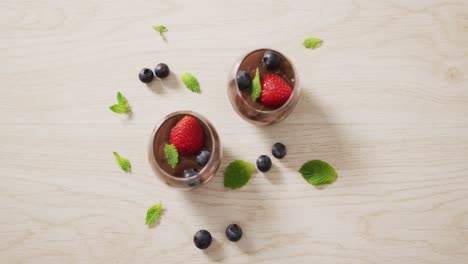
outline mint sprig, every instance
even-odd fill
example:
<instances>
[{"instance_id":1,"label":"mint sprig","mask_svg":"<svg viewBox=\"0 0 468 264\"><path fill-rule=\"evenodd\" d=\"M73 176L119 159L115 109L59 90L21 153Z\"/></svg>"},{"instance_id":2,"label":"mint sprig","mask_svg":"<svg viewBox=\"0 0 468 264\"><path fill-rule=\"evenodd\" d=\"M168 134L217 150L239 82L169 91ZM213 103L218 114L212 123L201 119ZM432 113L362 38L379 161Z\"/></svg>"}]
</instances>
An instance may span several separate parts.
<instances>
[{"instance_id":1,"label":"mint sprig","mask_svg":"<svg viewBox=\"0 0 468 264\"><path fill-rule=\"evenodd\" d=\"M173 168L175 168L179 161L179 154L176 148L173 144L166 144L164 148L165 157L169 165Z\"/></svg>"},{"instance_id":2,"label":"mint sprig","mask_svg":"<svg viewBox=\"0 0 468 264\"><path fill-rule=\"evenodd\" d=\"M255 76L252 81L252 88L251 97L253 101L255 101L260 97L261 93L261 89L260 76L258 68L256 70Z\"/></svg>"},{"instance_id":3,"label":"mint sprig","mask_svg":"<svg viewBox=\"0 0 468 264\"><path fill-rule=\"evenodd\" d=\"M117 99L118 103L111 106L108 108L112 111L119 114L125 114L130 112L131 110L131 109L126 98L123 96L121 92L118 92L117 95Z\"/></svg>"},{"instance_id":4,"label":"mint sprig","mask_svg":"<svg viewBox=\"0 0 468 264\"><path fill-rule=\"evenodd\" d=\"M311 37L307 38L306 38L303 43L304 47L311 49L317 48L318 47L322 45L323 41L322 39Z\"/></svg>"},{"instance_id":5,"label":"mint sprig","mask_svg":"<svg viewBox=\"0 0 468 264\"><path fill-rule=\"evenodd\" d=\"M161 215L163 210L162 204L163 203L159 202L149 208L147 212L145 223L146 225L150 225L154 223L159 219Z\"/></svg>"},{"instance_id":6,"label":"mint sprig","mask_svg":"<svg viewBox=\"0 0 468 264\"><path fill-rule=\"evenodd\" d=\"M121 157L117 152L113 151L113 154L115 159L117 163L120 167L120 168L126 172L130 172L131 168L131 165L128 159Z\"/></svg>"},{"instance_id":7,"label":"mint sprig","mask_svg":"<svg viewBox=\"0 0 468 264\"><path fill-rule=\"evenodd\" d=\"M224 175L224 187L232 189L237 189L243 187L250 179L253 173L256 172L255 166L251 163L240 160L235 160L229 164L225 170Z\"/></svg>"},{"instance_id":8,"label":"mint sprig","mask_svg":"<svg viewBox=\"0 0 468 264\"><path fill-rule=\"evenodd\" d=\"M337 178L337 174L335 170L331 165L324 161L318 160L311 160L302 165L299 171L307 182L313 185L320 185L333 183Z\"/></svg>"},{"instance_id":9,"label":"mint sprig","mask_svg":"<svg viewBox=\"0 0 468 264\"><path fill-rule=\"evenodd\" d=\"M190 73L186 72L181 77L182 80L186 87L193 92L200 93L200 90L199 83L196 77L194 76Z\"/></svg>"},{"instance_id":10,"label":"mint sprig","mask_svg":"<svg viewBox=\"0 0 468 264\"><path fill-rule=\"evenodd\" d=\"M163 33L168 31L166 26L162 25L155 25L151 26L154 27L152 28L159 32L161 37L164 37Z\"/></svg>"}]
</instances>

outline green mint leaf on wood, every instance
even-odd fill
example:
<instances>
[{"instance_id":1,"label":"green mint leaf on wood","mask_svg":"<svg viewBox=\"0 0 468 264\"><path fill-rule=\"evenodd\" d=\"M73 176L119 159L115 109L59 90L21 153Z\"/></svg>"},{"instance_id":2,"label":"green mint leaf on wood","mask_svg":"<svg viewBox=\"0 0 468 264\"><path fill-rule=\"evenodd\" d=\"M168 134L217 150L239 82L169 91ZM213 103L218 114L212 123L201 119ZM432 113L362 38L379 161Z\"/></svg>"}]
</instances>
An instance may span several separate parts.
<instances>
[{"instance_id":1,"label":"green mint leaf on wood","mask_svg":"<svg viewBox=\"0 0 468 264\"><path fill-rule=\"evenodd\" d=\"M112 111L119 114L125 114L130 112L131 110L127 100L121 93L122 92L118 92L117 95L117 99L118 103L111 106L108 108Z\"/></svg>"},{"instance_id":2,"label":"green mint leaf on wood","mask_svg":"<svg viewBox=\"0 0 468 264\"><path fill-rule=\"evenodd\" d=\"M168 31L166 26L162 25L155 25L151 26L154 27L152 28L159 32L162 37L163 35L163 33Z\"/></svg>"},{"instance_id":3,"label":"green mint leaf on wood","mask_svg":"<svg viewBox=\"0 0 468 264\"><path fill-rule=\"evenodd\" d=\"M120 114L125 114L129 112L129 111L128 107L127 107L117 104L110 106L109 109L114 112Z\"/></svg>"},{"instance_id":4,"label":"green mint leaf on wood","mask_svg":"<svg viewBox=\"0 0 468 264\"><path fill-rule=\"evenodd\" d=\"M117 152L114 151L113 154L115 159L117 163L120 167L120 168L126 172L130 172L131 168L131 166L129 160L120 156Z\"/></svg>"},{"instance_id":5,"label":"green mint leaf on wood","mask_svg":"<svg viewBox=\"0 0 468 264\"><path fill-rule=\"evenodd\" d=\"M166 144L164 148L165 157L169 165L173 168L175 168L178 163L179 159L179 155L177 150L175 146L172 144Z\"/></svg>"},{"instance_id":6,"label":"green mint leaf on wood","mask_svg":"<svg viewBox=\"0 0 468 264\"><path fill-rule=\"evenodd\" d=\"M323 41L322 39L311 37L304 39L303 45L307 48L312 49L313 49L318 47L322 45Z\"/></svg>"},{"instance_id":7,"label":"green mint leaf on wood","mask_svg":"<svg viewBox=\"0 0 468 264\"><path fill-rule=\"evenodd\" d=\"M150 207L147 212L145 224L148 225L150 225L156 222L160 217L163 210L162 203L160 202Z\"/></svg>"},{"instance_id":8,"label":"green mint leaf on wood","mask_svg":"<svg viewBox=\"0 0 468 264\"><path fill-rule=\"evenodd\" d=\"M337 179L337 174L334 168L325 161L317 160L312 160L307 162L301 167L299 171L307 182L313 185L320 185L333 183Z\"/></svg>"},{"instance_id":9,"label":"green mint leaf on wood","mask_svg":"<svg viewBox=\"0 0 468 264\"><path fill-rule=\"evenodd\" d=\"M127 99L123 96L121 92L118 92L117 95L118 104L120 105L127 106L128 108L128 103Z\"/></svg>"},{"instance_id":10,"label":"green mint leaf on wood","mask_svg":"<svg viewBox=\"0 0 468 264\"><path fill-rule=\"evenodd\" d=\"M252 81L252 88L251 97L253 101L255 101L259 98L261 93L261 89L260 76L258 68L257 67L255 76Z\"/></svg>"},{"instance_id":11,"label":"green mint leaf on wood","mask_svg":"<svg viewBox=\"0 0 468 264\"><path fill-rule=\"evenodd\" d=\"M195 76L192 75L192 74L185 72L181 77L182 80L186 87L193 92L199 93L200 91L199 83Z\"/></svg>"},{"instance_id":12,"label":"green mint leaf on wood","mask_svg":"<svg viewBox=\"0 0 468 264\"><path fill-rule=\"evenodd\" d=\"M254 165L248 162L240 160L235 160L228 165L224 173L224 187L232 189L237 189L243 187L250 179L252 175L256 170Z\"/></svg>"}]
</instances>

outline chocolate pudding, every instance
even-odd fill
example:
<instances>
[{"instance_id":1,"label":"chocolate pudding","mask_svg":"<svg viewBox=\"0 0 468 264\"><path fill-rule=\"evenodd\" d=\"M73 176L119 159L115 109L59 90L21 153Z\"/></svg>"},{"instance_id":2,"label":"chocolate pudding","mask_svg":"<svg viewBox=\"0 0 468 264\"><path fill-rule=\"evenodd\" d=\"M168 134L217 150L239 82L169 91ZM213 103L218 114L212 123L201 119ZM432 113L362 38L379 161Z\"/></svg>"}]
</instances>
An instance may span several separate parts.
<instances>
[{"instance_id":1,"label":"chocolate pudding","mask_svg":"<svg viewBox=\"0 0 468 264\"><path fill-rule=\"evenodd\" d=\"M296 72L291 62L282 54L276 51L270 50L278 54L280 63L278 69L272 71L267 69L262 60L265 53L268 49L259 49L249 53L236 63L230 75L228 86L228 94L231 104L238 114L249 122L266 125L275 123L280 121L287 117L293 110L299 98L300 89L299 88ZM252 87L243 90L239 89L237 81L237 75L239 71L246 71L253 80L257 68L258 68L260 76L265 76L266 74L273 73L282 76L293 90L289 100L282 106L274 108L268 107L262 104L259 100L253 101L251 97Z\"/></svg>"},{"instance_id":2,"label":"chocolate pudding","mask_svg":"<svg viewBox=\"0 0 468 264\"><path fill-rule=\"evenodd\" d=\"M161 177L169 186L177 187L187 189L192 189L208 182L215 174L221 162L222 156L222 149L219 137L213 125L205 118L199 114L191 111L179 111L168 115L163 120L153 131L149 146L149 159L153 169L157 175ZM200 152L207 151L212 154L205 160L204 166L200 165L196 160L198 154L192 155L183 155L179 154L178 162L173 169L166 160L164 148L167 144L171 144L170 139L171 131L183 117L190 116L197 120L204 134L204 140L202 148ZM196 173L187 175L185 171L196 169Z\"/></svg>"},{"instance_id":3,"label":"chocolate pudding","mask_svg":"<svg viewBox=\"0 0 468 264\"><path fill-rule=\"evenodd\" d=\"M169 137L171 130L176 124L180 120L186 115L182 114L180 115L174 116L163 122L159 128L154 139L154 155L159 166L161 168L167 173L176 177L183 177L184 170L191 168L195 168L200 172L204 166L199 165L196 161L196 155L191 155L185 156L179 155L179 161L175 168L171 167L165 157L164 150L165 145L170 143ZM203 129L205 136L205 140L204 144L203 149L207 150L212 154L212 149L213 143L209 133L204 123L199 120L200 125Z\"/></svg>"},{"instance_id":4,"label":"chocolate pudding","mask_svg":"<svg viewBox=\"0 0 468 264\"><path fill-rule=\"evenodd\" d=\"M248 72L252 79L255 76L257 67L259 70L260 76L263 76L269 73L274 73L279 75L283 77L289 84L294 89L295 80L294 71L289 61L282 55L278 53L280 60L280 65L278 70L272 71L267 70L265 66L262 61L263 56L266 50L257 50L247 55L241 63L239 67L238 71L242 70ZM280 107L272 108L265 106L257 101L253 101L251 97L252 87L244 90L240 90L243 100L249 105L261 111L271 111Z\"/></svg>"}]
</instances>

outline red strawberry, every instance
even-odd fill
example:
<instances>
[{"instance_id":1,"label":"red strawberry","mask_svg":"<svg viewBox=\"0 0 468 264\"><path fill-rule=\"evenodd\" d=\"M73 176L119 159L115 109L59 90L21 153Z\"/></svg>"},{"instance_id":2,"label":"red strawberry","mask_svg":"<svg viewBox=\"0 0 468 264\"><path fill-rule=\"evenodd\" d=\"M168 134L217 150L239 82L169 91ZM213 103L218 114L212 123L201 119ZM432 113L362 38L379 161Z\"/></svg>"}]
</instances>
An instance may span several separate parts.
<instances>
[{"instance_id":1,"label":"red strawberry","mask_svg":"<svg viewBox=\"0 0 468 264\"><path fill-rule=\"evenodd\" d=\"M196 154L200 152L204 144L204 137L205 137L203 129L196 118L190 115L186 115L171 129L170 136L170 143L175 145L180 155L192 155Z\"/></svg>"},{"instance_id":2,"label":"red strawberry","mask_svg":"<svg viewBox=\"0 0 468 264\"><path fill-rule=\"evenodd\" d=\"M279 75L271 73L266 75L261 79L261 83L262 89L260 97L260 102L266 106L271 107L279 107L283 105L283 104L287 102L292 93L292 89L288 82L284 78Z\"/></svg>"}]
</instances>

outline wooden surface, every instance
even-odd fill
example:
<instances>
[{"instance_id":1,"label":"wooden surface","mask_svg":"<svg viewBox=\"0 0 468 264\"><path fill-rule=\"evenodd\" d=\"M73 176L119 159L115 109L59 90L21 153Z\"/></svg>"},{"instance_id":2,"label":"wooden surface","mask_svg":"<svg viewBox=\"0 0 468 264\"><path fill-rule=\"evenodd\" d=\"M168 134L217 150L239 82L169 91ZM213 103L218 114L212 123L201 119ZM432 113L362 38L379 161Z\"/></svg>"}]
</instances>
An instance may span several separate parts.
<instances>
[{"instance_id":1,"label":"wooden surface","mask_svg":"<svg viewBox=\"0 0 468 264\"><path fill-rule=\"evenodd\" d=\"M467 0L335 1L140 1L55 1L8 0L0 2L0 111L0 263L7 263L331 263L468 263L468 4ZM196 110L214 122L224 144L224 159L220 171L207 186L192 192L183 192L167 187L152 172L147 160L147 144L151 130L164 115L180 109ZM227 74L235 59L246 51L269 46L290 56L299 71L303 93L295 112L283 123L269 127L256 127L239 118L229 104L226 92ZM223 170L231 160L240 159L254 162L257 156L268 153L272 143L282 141L288 146L288 156L281 162L275 159L272 171L254 176L246 187L237 191L226 191L222 185ZM337 182L321 190L308 185L297 172L302 163L311 159L323 159L334 165L339 173ZM144 67L152 67L159 62L167 62L174 72L168 80L154 82L149 89L137 80L138 71ZM206 253L193 247L192 235L201 228L210 230L217 241ZM135 113L130 117L114 114L106 108L114 103L117 90L126 95ZM147 207L161 200L166 208L159 224L149 229L144 223ZM203 92L198 96L182 87L179 77L186 70L199 77ZM230 243L224 236L224 227L233 222L240 223L246 235L239 243ZM125 175L115 164L112 154L113 149L131 160L134 173ZM308 50L302 47L303 39L310 36L322 37L326 42L318 50ZM169 29L166 42L151 28L151 24L165 24Z\"/></svg>"}]
</instances>

